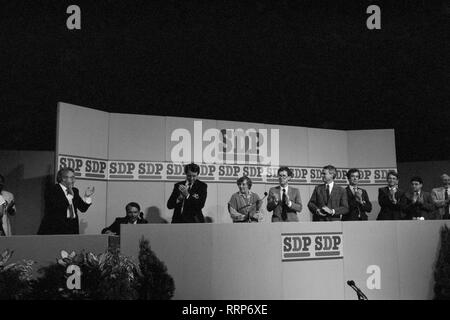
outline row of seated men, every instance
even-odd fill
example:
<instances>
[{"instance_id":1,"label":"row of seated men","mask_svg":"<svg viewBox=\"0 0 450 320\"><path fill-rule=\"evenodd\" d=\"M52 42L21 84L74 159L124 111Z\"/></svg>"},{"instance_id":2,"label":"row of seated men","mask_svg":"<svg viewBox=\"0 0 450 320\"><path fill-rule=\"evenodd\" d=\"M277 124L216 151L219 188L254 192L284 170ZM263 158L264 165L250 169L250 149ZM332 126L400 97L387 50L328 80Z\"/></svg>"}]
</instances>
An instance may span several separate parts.
<instances>
[{"instance_id":1,"label":"row of seated men","mask_svg":"<svg viewBox=\"0 0 450 320\"><path fill-rule=\"evenodd\" d=\"M381 208L376 220L411 220L450 219L449 197L450 177L446 174L441 175L442 187L434 188L431 193L422 190L423 182L419 176L410 179L411 189L405 192L398 187L399 177L395 171L390 171L387 175L387 186L379 189L378 201ZM335 184L336 170L334 166L329 165L322 168L322 184L316 186L307 205L314 221L345 221L366 220L373 207L366 191L359 186L360 173L358 169L350 169L347 173L349 184L344 188ZM57 182L47 194L45 214L37 234L79 234L78 211L86 213L92 202L92 197L95 192L94 187L88 187L82 196L74 185L75 179L74 170L70 168L61 168L57 174ZM186 179L175 184L166 206L174 211L171 223L201 223L206 221L202 212L207 196L207 185L198 178L200 167L192 162L184 167ZM302 213L303 207L299 190L289 184L293 174L289 167L280 167L278 171L279 184L271 188L267 196L267 211L272 213L271 222L282 222L299 221L298 215ZM228 203L228 211L234 223L262 221L263 216L260 210L264 200L251 190L252 180L245 176L237 180L238 191L232 195ZM139 204L133 202L126 205L126 216L118 219L110 226L101 232L118 234L122 223L146 223L142 216ZM12 195L3 190L4 178L0 176L0 217L3 218L15 213L15 204ZM0 231L2 235L6 234L3 227Z\"/></svg>"}]
</instances>

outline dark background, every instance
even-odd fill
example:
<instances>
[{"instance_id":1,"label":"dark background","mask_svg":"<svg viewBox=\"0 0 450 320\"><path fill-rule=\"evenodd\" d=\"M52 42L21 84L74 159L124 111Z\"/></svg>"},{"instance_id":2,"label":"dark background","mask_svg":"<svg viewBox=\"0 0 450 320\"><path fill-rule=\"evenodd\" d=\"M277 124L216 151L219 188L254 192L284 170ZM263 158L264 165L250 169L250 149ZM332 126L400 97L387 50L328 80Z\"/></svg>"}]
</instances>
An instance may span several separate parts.
<instances>
[{"instance_id":1,"label":"dark background","mask_svg":"<svg viewBox=\"0 0 450 320\"><path fill-rule=\"evenodd\" d=\"M361 129L394 128L396 133L397 158L398 162L450 159L449 123L450 119L450 1L203 1L52 1L0 1L0 149L39 150L55 150L56 104L61 101L112 112L191 117L337 129ZM371 3L381 6L381 30L367 30L366 25L366 9ZM67 6L76 3L81 9L81 30L66 29Z\"/></svg>"}]
</instances>

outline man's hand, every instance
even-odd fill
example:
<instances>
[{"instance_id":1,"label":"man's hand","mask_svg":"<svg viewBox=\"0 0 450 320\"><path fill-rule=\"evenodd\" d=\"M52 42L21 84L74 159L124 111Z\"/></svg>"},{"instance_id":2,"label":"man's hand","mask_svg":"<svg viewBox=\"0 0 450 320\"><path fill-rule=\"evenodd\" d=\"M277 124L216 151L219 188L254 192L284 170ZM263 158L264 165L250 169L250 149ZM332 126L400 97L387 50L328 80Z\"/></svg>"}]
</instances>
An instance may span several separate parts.
<instances>
[{"instance_id":1,"label":"man's hand","mask_svg":"<svg viewBox=\"0 0 450 320\"><path fill-rule=\"evenodd\" d=\"M286 206L290 207L289 206L290 200L288 195L286 192L285 197L285 202Z\"/></svg>"},{"instance_id":2,"label":"man's hand","mask_svg":"<svg viewBox=\"0 0 450 320\"><path fill-rule=\"evenodd\" d=\"M178 186L179 190L184 197L185 198L187 198L189 194L188 190L186 186L182 184L181 184Z\"/></svg>"},{"instance_id":3,"label":"man's hand","mask_svg":"<svg viewBox=\"0 0 450 320\"><path fill-rule=\"evenodd\" d=\"M95 187L87 187L87 189L85 191L85 196L86 198L90 197L94 194L95 190Z\"/></svg>"},{"instance_id":4,"label":"man's hand","mask_svg":"<svg viewBox=\"0 0 450 320\"><path fill-rule=\"evenodd\" d=\"M323 210L319 209L317 209L316 212L316 214L320 215L318 216L323 216L323 217L327 215L321 211Z\"/></svg>"},{"instance_id":5,"label":"man's hand","mask_svg":"<svg viewBox=\"0 0 450 320\"><path fill-rule=\"evenodd\" d=\"M326 206L325 206L321 208L322 212L323 212L327 215L332 215L333 212L332 209L331 209Z\"/></svg>"},{"instance_id":6,"label":"man's hand","mask_svg":"<svg viewBox=\"0 0 450 320\"><path fill-rule=\"evenodd\" d=\"M357 189L355 193L355 197L357 202L362 203L363 199L362 198L362 191L361 189Z\"/></svg>"},{"instance_id":7,"label":"man's hand","mask_svg":"<svg viewBox=\"0 0 450 320\"><path fill-rule=\"evenodd\" d=\"M109 230L108 229L105 233L105 234L110 235L117 235L117 234Z\"/></svg>"}]
</instances>

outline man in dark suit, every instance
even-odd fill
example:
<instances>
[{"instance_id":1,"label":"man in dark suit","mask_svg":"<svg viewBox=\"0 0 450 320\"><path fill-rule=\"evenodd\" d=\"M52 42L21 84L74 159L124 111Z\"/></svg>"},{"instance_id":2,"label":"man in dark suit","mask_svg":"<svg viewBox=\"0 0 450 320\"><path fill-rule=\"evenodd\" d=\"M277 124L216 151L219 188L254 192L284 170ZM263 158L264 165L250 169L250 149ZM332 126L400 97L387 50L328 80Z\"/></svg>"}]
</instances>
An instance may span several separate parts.
<instances>
[{"instance_id":1,"label":"man in dark suit","mask_svg":"<svg viewBox=\"0 0 450 320\"><path fill-rule=\"evenodd\" d=\"M334 182L336 175L336 168L330 164L322 168L322 179L324 183L315 187L315 188L308 204L308 208L312 214L313 221L340 221L342 216L348 214L349 211L346 191L341 187L336 185Z\"/></svg>"},{"instance_id":2,"label":"man in dark suit","mask_svg":"<svg viewBox=\"0 0 450 320\"><path fill-rule=\"evenodd\" d=\"M410 179L411 186L411 191L405 192L403 208L405 215L404 219L409 220L433 220L438 219L437 215L438 213L434 204L430 193L422 190L423 186L423 180L417 176Z\"/></svg>"},{"instance_id":3,"label":"man in dark suit","mask_svg":"<svg viewBox=\"0 0 450 320\"><path fill-rule=\"evenodd\" d=\"M130 202L125 206L126 213L126 217L120 217L116 218L114 222L108 227L102 230L102 234L120 235L120 224L147 224L147 222L142 216L142 212L140 211L140 207L138 203L134 202Z\"/></svg>"},{"instance_id":4,"label":"man in dark suit","mask_svg":"<svg viewBox=\"0 0 450 320\"><path fill-rule=\"evenodd\" d=\"M278 170L279 186L270 188L267 204L267 209L269 212L273 211L272 222L284 222L299 221L297 213L302 211L302 204L299 190L289 185L289 182L293 175L292 171L287 167L280 167Z\"/></svg>"},{"instance_id":5,"label":"man in dark suit","mask_svg":"<svg viewBox=\"0 0 450 320\"><path fill-rule=\"evenodd\" d=\"M187 180L176 183L167 204L168 209L175 209L172 219L172 223L204 223L205 221L202 211L203 206L204 207L207 195L207 184L199 180L198 177L200 170L199 166L193 163L192 163L185 166L184 170Z\"/></svg>"},{"instance_id":6,"label":"man in dark suit","mask_svg":"<svg viewBox=\"0 0 450 320\"><path fill-rule=\"evenodd\" d=\"M403 218L404 214L402 208L403 208L404 198L405 192L398 188L399 176L397 172L393 171L389 171L387 174L387 180L388 186L379 189L378 201L381 208L376 220L399 220Z\"/></svg>"},{"instance_id":7,"label":"man in dark suit","mask_svg":"<svg viewBox=\"0 0 450 320\"><path fill-rule=\"evenodd\" d=\"M370 201L368 196L367 191L359 187L358 184L360 177L360 172L357 168L352 168L346 174L349 184L345 189L346 190L349 208L349 213L342 216L342 221L353 221L368 220L367 213L370 213L372 209L372 205Z\"/></svg>"},{"instance_id":8,"label":"man in dark suit","mask_svg":"<svg viewBox=\"0 0 450 320\"><path fill-rule=\"evenodd\" d=\"M82 199L77 188L73 187L75 179L74 169L67 167L59 170L57 174L57 184L51 187L46 196L45 203L45 214L40 226L38 233L39 235L62 234L79 234L79 228L78 211L86 212L92 203L91 197L95 190L93 186L87 188Z\"/></svg>"}]
</instances>

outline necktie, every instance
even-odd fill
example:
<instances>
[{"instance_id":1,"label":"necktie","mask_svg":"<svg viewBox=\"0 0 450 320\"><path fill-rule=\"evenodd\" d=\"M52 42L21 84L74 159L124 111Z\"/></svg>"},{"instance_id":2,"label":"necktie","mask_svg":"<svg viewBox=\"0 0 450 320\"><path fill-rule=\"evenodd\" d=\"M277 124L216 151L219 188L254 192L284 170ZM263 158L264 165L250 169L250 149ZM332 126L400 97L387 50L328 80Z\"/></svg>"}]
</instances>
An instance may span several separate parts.
<instances>
[{"instance_id":1,"label":"necktie","mask_svg":"<svg viewBox=\"0 0 450 320\"><path fill-rule=\"evenodd\" d=\"M286 190L284 189L282 189L283 194L282 195L282 213L281 211L282 220L285 221L287 220L287 205L285 204L286 198Z\"/></svg>"},{"instance_id":2,"label":"necktie","mask_svg":"<svg viewBox=\"0 0 450 320\"><path fill-rule=\"evenodd\" d=\"M330 187L328 183L326 186L326 200L327 206L330 198Z\"/></svg>"},{"instance_id":3,"label":"necktie","mask_svg":"<svg viewBox=\"0 0 450 320\"><path fill-rule=\"evenodd\" d=\"M75 219L75 215L73 205L72 203L69 203L69 208L68 206L69 214L69 218L73 219L74 217ZM73 197L73 192L71 193L68 188L67 191L67 195L72 195Z\"/></svg>"},{"instance_id":4,"label":"necktie","mask_svg":"<svg viewBox=\"0 0 450 320\"><path fill-rule=\"evenodd\" d=\"M445 207L445 212L443 218L444 219L450 219L450 206L448 203ZM445 195L444 199L447 200L449 199L448 187L447 189L446 187L445 191Z\"/></svg>"}]
</instances>

